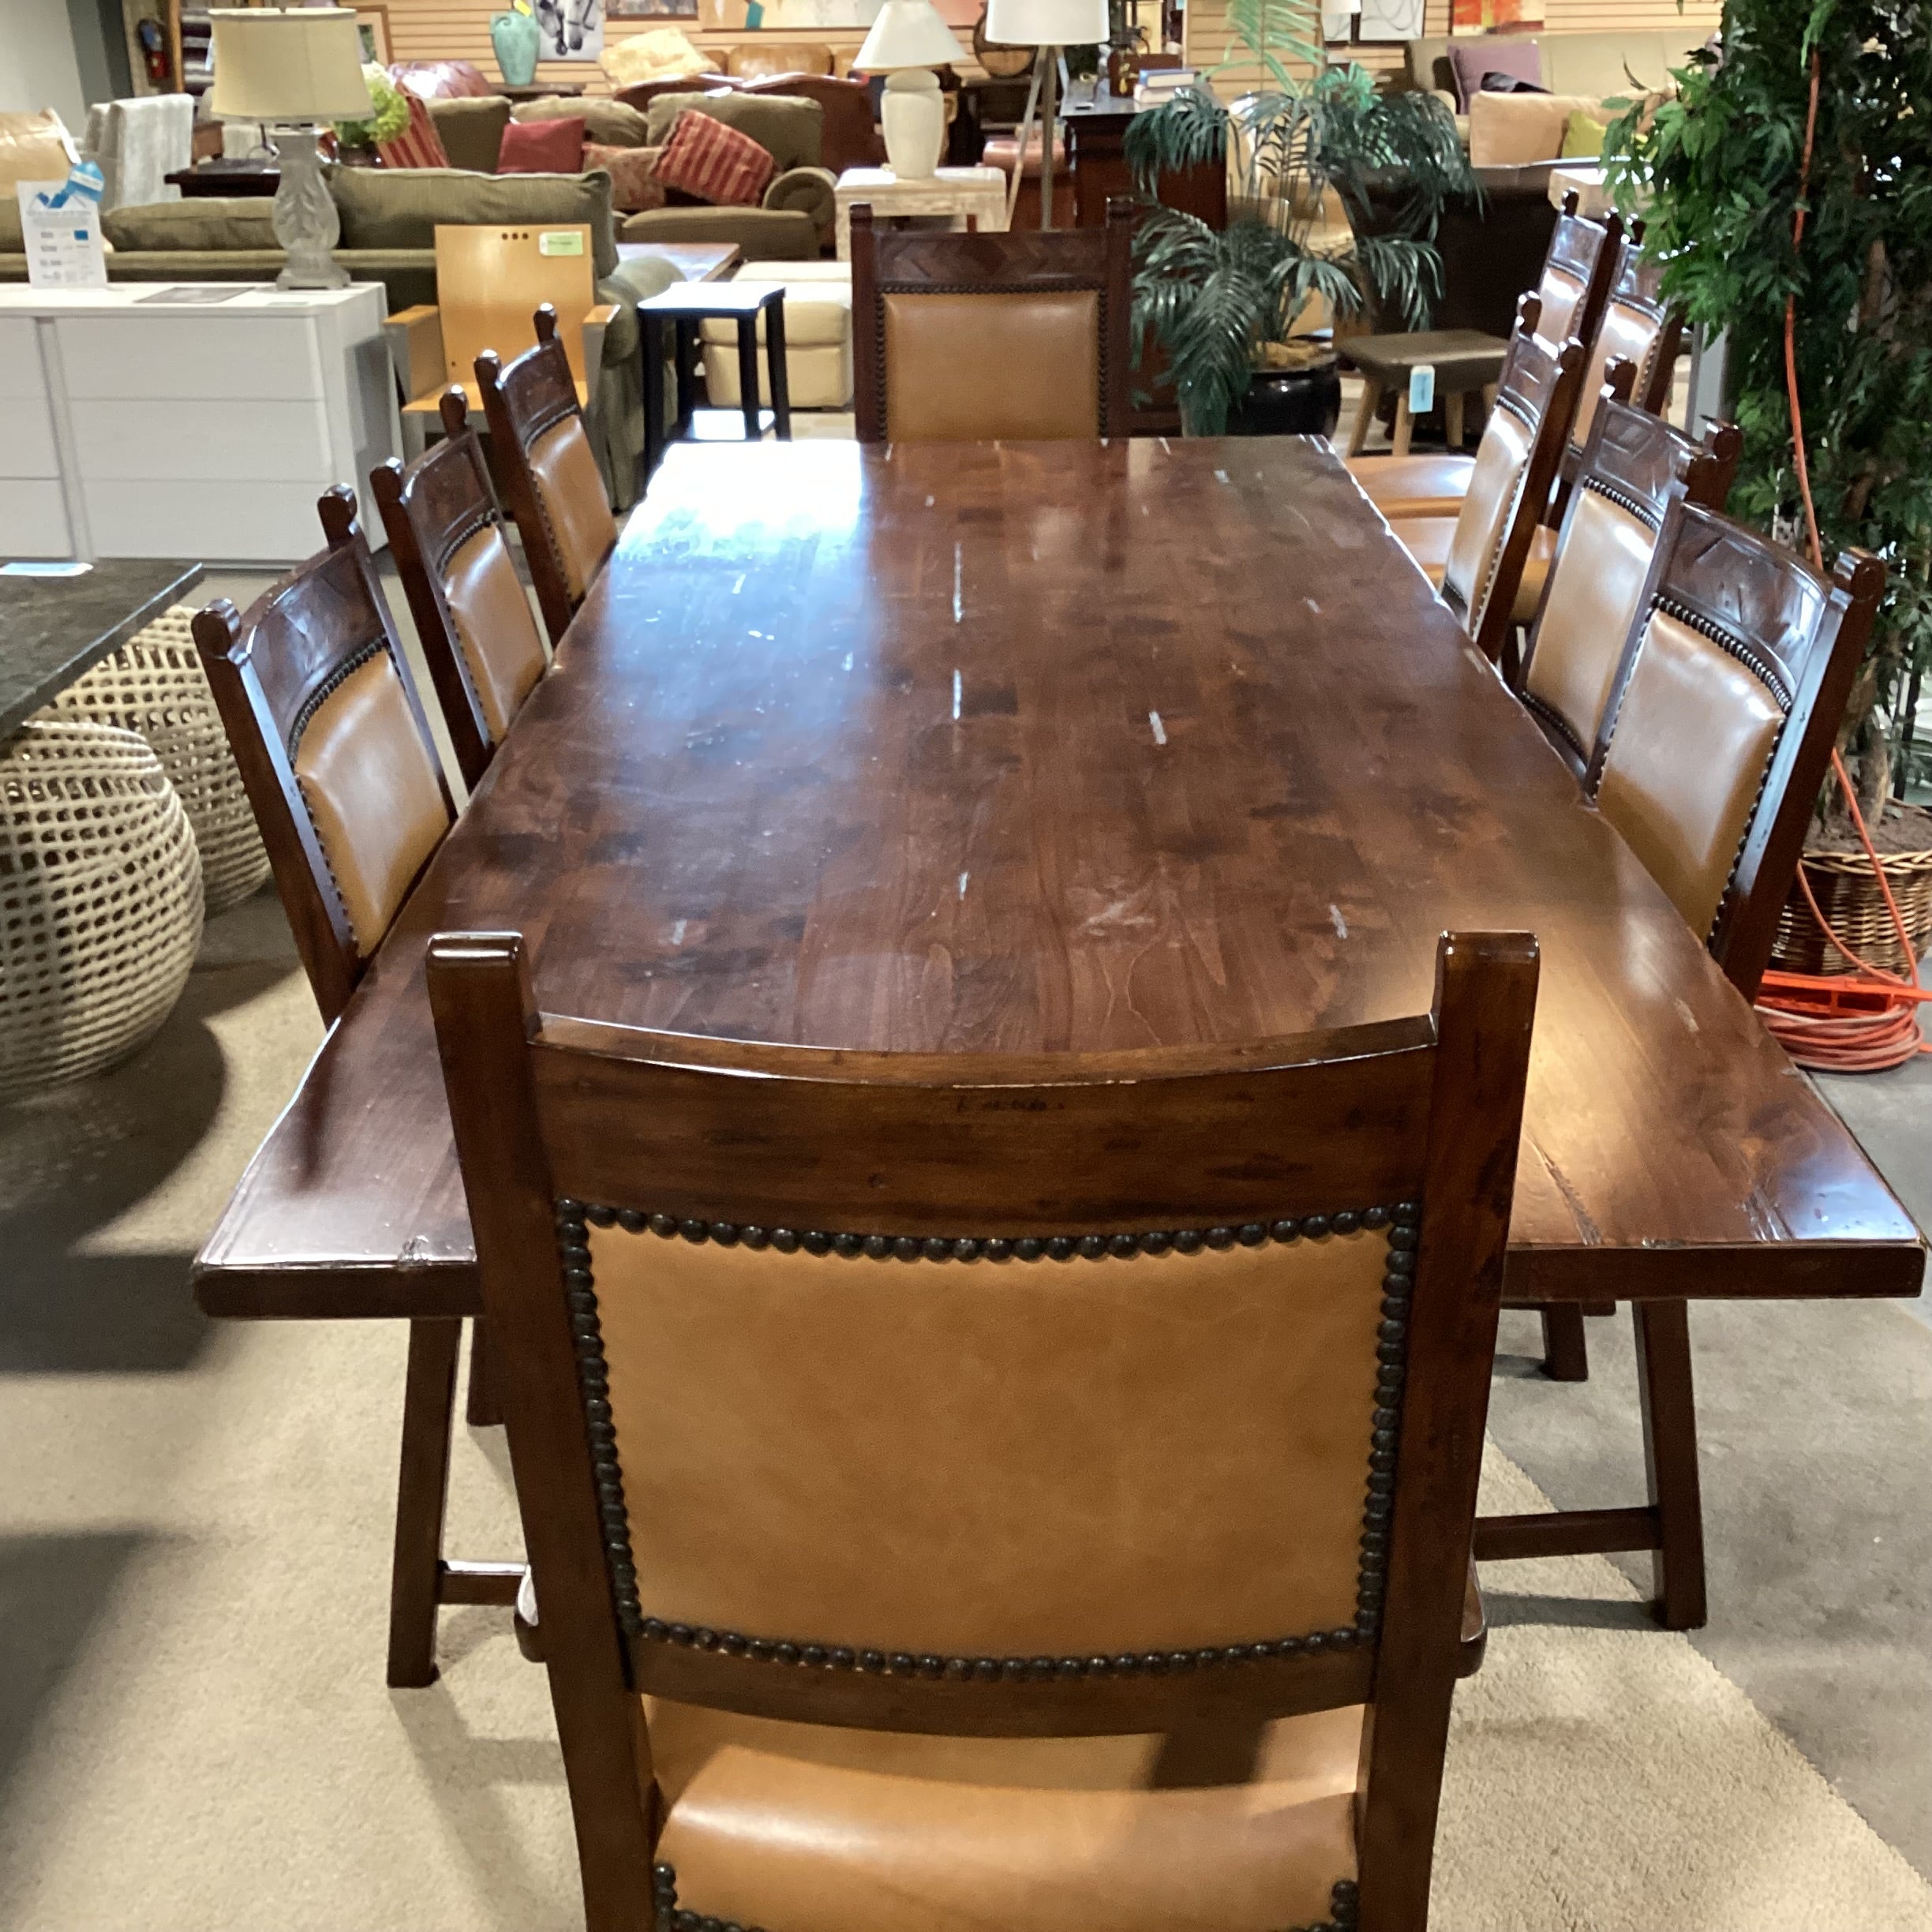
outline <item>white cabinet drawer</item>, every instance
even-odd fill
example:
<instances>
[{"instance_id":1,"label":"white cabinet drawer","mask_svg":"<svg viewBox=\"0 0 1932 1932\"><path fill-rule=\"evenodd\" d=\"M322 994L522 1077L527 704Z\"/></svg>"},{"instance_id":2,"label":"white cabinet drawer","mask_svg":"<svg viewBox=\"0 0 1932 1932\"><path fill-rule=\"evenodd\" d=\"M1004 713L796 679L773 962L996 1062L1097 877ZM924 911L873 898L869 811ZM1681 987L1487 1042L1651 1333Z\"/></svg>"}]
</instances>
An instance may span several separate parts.
<instances>
[{"instance_id":1,"label":"white cabinet drawer","mask_svg":"<svg viewBox=\"0 0 1932 1932\"><path fill-rule=\"evenodd\" d=\"M213 563L258 563L289 566L320 550L325 543L316 506L321 487L310 482L208 482L169 489L138 481L95 480L83 485L92 537L98 555L106 556L177 557Z\"/></svg>"},{"instance_id":2,"label":"white cabinet drawer","mask_svg":"<svg viewBox=\"0 0 1932 1932\"><path fill-rule=\"evenodd\" d=\"M0 399L37 396L44 394L44 380L36 321L32 316L0 316Z\"/></svg>"},{"instance_id":3,"label":"white cabinet drawer","mask_svg":"<svg viewBox=\"0 0 1932 1932\"><path fill-rule=\"evenodd\" d=\"M156 483L244 481L298 482L316 492L332 480L326 419L320 402L208 402L187 410L174 401L73 399L69 406L81 477L86 480L131 480Z\"/></svg>"},{"instance_id":4,"label":"white cabinet drawer","mask_svg":"<svg viewBox=\"0 0 1932 1932\"><path fill-rule=\"evenodd\" d=\"M323 390L313 320L308 316L211 313L202 312L62 317L57 322L68 394L76 399L270 399L320 397Z\"/></svg>"},{"instance_id":5,"label":"white cabinet drawer","mask_svg":"<svg viewBox=\"0 0 1932 1932\"><path fill-rule=\"evenodd\" d=\"M73 546L62 489L58 481L30 481L0 478L0 553L24 558L66 557L73 555Z\"/></svg>"},{"instance_id":6,"label":"white cabinet drawer","mask_svg":"<svg viewBox=\"0 0 1932 1932\"><path fill-rule=\"evenodd\" d=\"M0 392L0 477L15 478L58 478L60 467L50 409L43 393L12 395ZM0 553L9 549L4 534L0 534Z\"/></svg>"}]
</instances>

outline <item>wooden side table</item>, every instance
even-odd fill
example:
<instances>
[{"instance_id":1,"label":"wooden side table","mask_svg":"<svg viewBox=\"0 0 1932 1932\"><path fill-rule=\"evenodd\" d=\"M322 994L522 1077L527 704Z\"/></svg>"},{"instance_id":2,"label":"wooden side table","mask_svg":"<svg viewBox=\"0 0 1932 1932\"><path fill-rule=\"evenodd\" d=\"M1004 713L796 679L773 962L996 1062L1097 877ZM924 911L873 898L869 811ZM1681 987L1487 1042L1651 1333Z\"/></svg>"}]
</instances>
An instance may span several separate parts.
<instances>
[{"instance_id":1,"label":"wooden side table","mask_svg":"<svg viewBox=\"0 0 1932 1932\"><path fill-rule=\"evenodd\" d=\"M837 259L850 260L850 211L855 204L870 204L878 222L918 215L948 215L955 230L1003 231L1006 229L1006 178L997 167L939 167L931 178L902 179L885 167L848 168L840 175L835 189Z\"/></svg>"},{"instance_id":2,"label":"wooden side table","mask_svg":"<svg viewBox=\"0 0 1932 1932\"><path fill-rule=\"evenodd\" d=\"M763 426L758 365L758 333L761 313L764 318L773 425L780 440L791 440L791 425L784 316L784 287L781 285L682 283L638 304L646 421L644 474L648 483L668 440L683 434L692 418L695 405L695 368L701 321L726 318L736 323L739 383L746 440L761 440ZM677 410L676 423L666 427L661 376L667 323L675 331Z\"/></svg>"},{"instance_id":3,"label":"wooden side table","mask_svg":"<svg viewBox=\"0 0 1932 1932\"><path fill-rule=\"evenodd\" d=\"M1357 369L1365 379L1364 395L1350 444L1350 455L1361 455L1386 391L1395 388L1398 399L1393 440L1394 453L1400 457L1410 454L1413 425L1408 399L1410 376L1418 366L1434 365L1436 390L1443 400L1449 447L1459 450L1463 440L1465 396L1480 389L1491 402L1508 353L1509 343L1500 338L1470 329L1346 337L1335 344L1339 358Z\"/></svg>"}]
</instances>

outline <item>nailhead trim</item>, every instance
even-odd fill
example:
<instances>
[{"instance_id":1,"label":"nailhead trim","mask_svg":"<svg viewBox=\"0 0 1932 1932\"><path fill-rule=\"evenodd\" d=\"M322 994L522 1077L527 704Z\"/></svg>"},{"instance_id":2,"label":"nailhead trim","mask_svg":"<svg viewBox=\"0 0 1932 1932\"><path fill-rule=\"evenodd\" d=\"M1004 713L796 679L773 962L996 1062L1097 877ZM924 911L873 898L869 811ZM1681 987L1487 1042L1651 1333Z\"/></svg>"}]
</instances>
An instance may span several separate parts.
<instances>
[{"instance_id":1,"label":"nailhead trim","mask_svg":"<svg viewBox=\"0 0 1932 1932\"><path fill-rule=\"evenodd\" d=\"M1651 506L1624 489L1593 472L1582 477L1580 487L1604 497L1642 522L1653 534L1661 532L1662 519Z\"/></svg>"},{"instance_id":2,"label":"nailhead trim","mask_svg":"<svg viewBox=\"0 0 1932 1932\"><path fill-rule=\"evenodd\" d=\"M446 575L451 562L458 551L473 537L484 529L493 526L499 522L489 505L478 501L467 505L462 516L440 534L437 553L431 561L432 572L438 579Z\"/></svg>"},{"instance_id":3,"label":"nailhead trim","mask_svg":"<svg viewBox=\"0 0 1932 1932\"><path fill-rule=\"evenodd\" d=\"M1413 1202L1264 1222L1146 1233L1005 1238L894 1237L775 1230L565 1200L556 1202L556 1223L613 1595L620 1625L627 1636L765 1662L888 1676L983 1683L1162 1675L1350 1649L1376 1637L1383 1608L1420 1207ZM990 1263L1120 1260L1168 1252L1189 1254L1387 1229L1375 1407L1372 1417L1355 1619L1351 1627L1223 1646L1081 1657L948 1657L757 1636L646 1617L638 1595L588 1239L591 1226L688 1241L876 1261Z\"/></svg>"},{"instance_id":4,"label":"nailhead trim","mask_svg":"<svg viewBox=\"0 0 1932 1932\"><path fill-rule=\"evenodd\" d=\"M700 1914L678 1906L676 1898L676 1872L670 1864L659 1862L653 1869L653 1932L761 1932L761 1929ZM1359 1888L1354 1880L1337 1880L1331 1889L1329 1919L1310 1926L1291 1929L1291 1932L1353 1932L1359 1922Z\"/></svg>"},{"instance_id":5,"label":"nailhead trim","mask_svg":"<svg viewBox=\"0 0 1932 1932\"><path fill-rule=\"evenodd\" d=\"M1556 731L1587 766L1590 753L1582 744L1567 721L1556 710L1526 688L1520 695L1522 704L1536 716L1547 723Z\"/></svg>"},{"instance_id":6,"label":"nailhead trim","mask_svg":"<svg viewBox=\"0 0 1932 1932\"><path fill-rule=\"evenodd\" d=\"M1672 596L1667 594L1657 597L1654 609L1670 616L1704 635L1749 669L1768 687L1788 716L1794 699L1779 668L1739 637L1716 620Z\"/></svg>"},{"instance_id":7,"label":"nailhead trim","mask_svg":"<svg viewBox=\"0 0 1932 1932\"><path fill-rule=\"evenodd\" d=\"M292 764L305 732L316 712L348 678L372 659L378 651L387 650L387 640L378 635L338 664L302 703L289 728L286 742L286 753Z\"/></svg>"}]
</instances>

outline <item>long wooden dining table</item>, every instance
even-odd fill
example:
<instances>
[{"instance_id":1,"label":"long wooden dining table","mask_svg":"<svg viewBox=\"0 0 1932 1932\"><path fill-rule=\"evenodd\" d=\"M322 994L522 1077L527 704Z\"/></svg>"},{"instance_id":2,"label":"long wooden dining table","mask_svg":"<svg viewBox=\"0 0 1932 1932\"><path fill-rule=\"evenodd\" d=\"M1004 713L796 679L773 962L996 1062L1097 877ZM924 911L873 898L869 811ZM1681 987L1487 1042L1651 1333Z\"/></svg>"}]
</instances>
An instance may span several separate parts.
<instances>
[{"instance_id":1,"label":"long wooden dining table","mask_svg":"<svg viewBox=\"0 0 1932 1932\"><path fill-rule=\"evenodd\" d=\"M512 1573L440 1563L441 1500L458 1329L481 1300L423 980L425 941L440 930L516 928L529 938L543 1009L674 1031L826 1047L1019 1054L1249 1042L1427 1011L1440 932L1527 928L1541 939L1543 974L1504 1294L1518 1304L1915 1294L1924 1265L1919 1233L1842 1125L1769 1036L1640 863L1596 811L1324 444L1279 439L1039 444L683 446L673 450L496 759L238 1189L194 1267L199 1304L216 1316L411 1319L411 1388L441 1393L444 1447L405 1435L391 1680L428 1681L425 1644L398 1638L443 1601L507 1601ZM1673 1506L1654 1473L1644 1505L1488 1526L1477 1556L1661 1546Z\"/></svg>"}]
</instances>

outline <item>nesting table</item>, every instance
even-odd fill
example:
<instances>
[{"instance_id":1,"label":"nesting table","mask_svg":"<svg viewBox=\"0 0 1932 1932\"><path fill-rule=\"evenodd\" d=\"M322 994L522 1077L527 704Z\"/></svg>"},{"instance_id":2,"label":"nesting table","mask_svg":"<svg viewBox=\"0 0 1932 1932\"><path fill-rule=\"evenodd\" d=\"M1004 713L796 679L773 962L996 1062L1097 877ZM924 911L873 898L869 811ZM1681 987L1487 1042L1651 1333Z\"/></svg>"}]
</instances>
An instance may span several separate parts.
<instances>
[{"instance_id":1,"label":"nesting table","mask_svg":"<svg viewBox=\"0 0 1932 1932\"><path fill-rule=\"evenodd\" d=\"M695 408L695 368L701 321L726 319L736 324L740 398L747 441L760 440L763 426L758 365L759 319L763 316L773 427L780 440L791 440L791 425L784 317L784 289L781 286L685 282L638 303L646 422L644 469L647 480L661 458L666 442L688 429ZM675 331L677 397L676 421L667 428L662 382L655 377L665 359L666 326Z\"/></svg>"}]
</instances>

